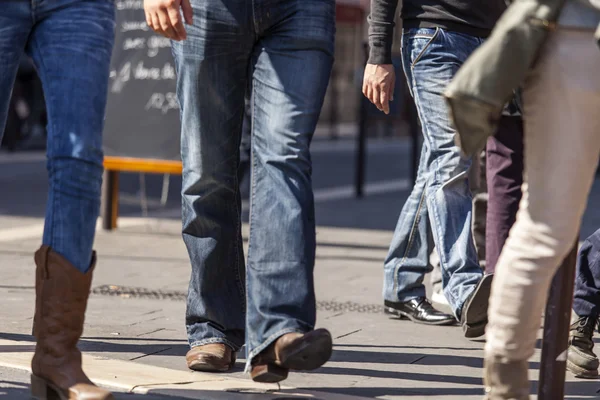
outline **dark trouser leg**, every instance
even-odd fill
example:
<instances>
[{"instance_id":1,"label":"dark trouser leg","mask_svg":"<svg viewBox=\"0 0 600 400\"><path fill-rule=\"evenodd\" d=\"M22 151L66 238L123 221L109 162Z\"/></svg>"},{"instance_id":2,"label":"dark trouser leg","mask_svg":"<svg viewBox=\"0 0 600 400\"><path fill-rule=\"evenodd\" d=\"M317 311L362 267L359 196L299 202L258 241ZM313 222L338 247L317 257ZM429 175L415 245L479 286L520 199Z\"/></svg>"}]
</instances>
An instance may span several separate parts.
<instances>
[{"instance_id":1,"label":"dark trouser leg","mask_svg":"<svg viewBox=\"0 0 600 400\"><path fill-rule=\"evenodd\" d=\"M501 120L497 134L489 139L487 145L487 176L488 198L486 240L486 272L493 273L499 257L510 230L515 221L516 215L522 195L521 188L523 181L523 126L521 117L515 116L503 116Z\"/></svg>"},{"instance_id":2,"label":"dark trouser leg","mask_svg":"<svg viewBox=\"0 0 600 400\"><path fill-rule=\"evenodd\" d=\"M578 316L591 316L595 318L600 315L600 229L585 240L578 253L575 291L574 298L573 309Z\"/></svg>"}]
</instances>

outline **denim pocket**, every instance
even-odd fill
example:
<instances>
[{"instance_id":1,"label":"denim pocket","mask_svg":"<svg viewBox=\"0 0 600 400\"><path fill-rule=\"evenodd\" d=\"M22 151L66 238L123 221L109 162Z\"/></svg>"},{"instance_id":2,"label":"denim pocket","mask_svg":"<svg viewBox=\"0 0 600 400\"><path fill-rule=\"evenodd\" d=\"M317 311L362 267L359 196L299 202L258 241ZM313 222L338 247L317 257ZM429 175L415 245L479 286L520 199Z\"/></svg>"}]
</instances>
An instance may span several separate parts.
<instances>
[{"instance_id":1,"label":"denim pocket","mask_svg":"<svg viewBox=\"0 0 600 400\"><path fill-rule=\"evenodd\" d=\"M431 45L436 39L438 37L440 30L438 27L431 33L432 29L416 29L406 34L406 46L405 50L409 51L411 56L411 68L413 68L420 59L424 56Z\"/></svg>"}]
</instances>

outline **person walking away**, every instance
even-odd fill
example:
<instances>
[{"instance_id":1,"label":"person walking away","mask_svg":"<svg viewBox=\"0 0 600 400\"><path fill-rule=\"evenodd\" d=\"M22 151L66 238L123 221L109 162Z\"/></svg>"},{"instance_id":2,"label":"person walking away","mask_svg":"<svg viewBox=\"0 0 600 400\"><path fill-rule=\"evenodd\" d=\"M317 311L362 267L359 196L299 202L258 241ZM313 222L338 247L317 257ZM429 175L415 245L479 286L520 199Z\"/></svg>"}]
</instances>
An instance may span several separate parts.
<instances>
[{"instance_id":1,"label":"person walking away","mask_svg":"<svg viewBox=\"0 0 600 400\"><path fill-rule=\"evenodd\" d=\"M32 396L37 399L86 400L114 399L109 392L94 385L82 370L80 352L76 346L83 330L85 312L97 257L93 249L96 223L99 213L103 166L102 135L115 24L115 4L109 0L57 0L51 1L33 0L25 2L3 2L0 17L2 32L0 39L0 134L5 125L12 87L22 55L26 52L33 60L43 85L48 113L47 165L49 180L49 189L42 246L35 254L36 272L36 300L33 331L37 341L31 367Z\"/></svg>"},{"instance_id":2,"label":"person walking away","mask_svg":"<svg viewBox=\"0 0 600 400\"><path fill-rule=\"evenodd\" d=\"M256 382L277 382L286 378L290 370L312 370L324 364L332 353L332 338L327 330L315 329L316 307L313 276L316 240L309 146L319 117L333 62L335 27L335 0L254 0L144 0L147 21L154 30L171 39L177 70L177 85L182 117L183 205L183 237L189 253L192 269L187 306L186 325L191 350L187 354L188 367L194 370L211 371L229 371L235 363L235 354L245 342L247 349L247 369ZM252 183L248 264L244 269L240 214L240 198L237 177L245 92L251 85L252 123Z\"/></svg>"}]
</instances>

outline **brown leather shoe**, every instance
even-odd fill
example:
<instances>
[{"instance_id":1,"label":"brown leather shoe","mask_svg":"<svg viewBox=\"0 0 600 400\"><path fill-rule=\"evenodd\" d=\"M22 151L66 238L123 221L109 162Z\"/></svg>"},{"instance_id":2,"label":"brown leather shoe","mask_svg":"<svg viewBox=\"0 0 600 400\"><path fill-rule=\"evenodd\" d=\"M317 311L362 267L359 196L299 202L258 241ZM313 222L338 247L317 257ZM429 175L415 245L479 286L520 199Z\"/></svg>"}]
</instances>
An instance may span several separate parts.
<instances>
[{"instance_id":1,"label":"brown leather shoe","mask_svg":"<svg viewBox=\"0 0 600 400\"><path fill-rule=\"evenodd\" d=\"M214 344L208 344L194 347L187 352L186 359L188 368L195 371L214 372L226 372L230 370L234 367L236 359L236 354L230 347L224 344L216 343Z\"/></svg>"},{"instance_id":2,"label":"brown leather shoe","mask_svg":"<svg viewBox=\"0 0 600 400\"><path fill-rule=\"evenodd\" d=\"M281 381L287 378L288 370L296 370L300 371L317 369L327 362L331 356L332 352L332 338L330 333L325 329L318 329L305 334L295 333L285 334L278 339L270 346L254 358L252 365L251 374L252 379L257 382L273 383Z\"/></svg>"},{"instance_id":3,"label":"brown leather shoe","mask_svg":"<svg viewBox=\"0 0 600 400\"><path fill-rule=\"evenodd\" d=\"M36 307L34 319L34 334L38 340L32 362L31 388L33 397L39 400L114 400L111 393L94 385L82 370L81 352L77 349L77 343L83 331L84 319L96 258L95 252L93 256L91 266L86 274L81 273L63 257L47 246L43 246L34 254L37 267L36 276Z\"/></svg>"}]
</instances>

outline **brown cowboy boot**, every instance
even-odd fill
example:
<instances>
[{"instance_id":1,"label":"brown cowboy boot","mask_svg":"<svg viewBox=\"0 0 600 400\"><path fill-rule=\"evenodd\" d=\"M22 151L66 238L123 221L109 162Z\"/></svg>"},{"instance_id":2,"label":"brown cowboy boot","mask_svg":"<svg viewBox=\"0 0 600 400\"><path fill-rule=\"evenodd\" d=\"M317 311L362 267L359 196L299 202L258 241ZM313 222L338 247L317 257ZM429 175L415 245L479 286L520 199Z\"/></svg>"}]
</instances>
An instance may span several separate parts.
<instances>
[{"instance_id":1,"label":"brown cowboy boot","mask_svg":"<svg viewBox=\"0 0 600 400\"><path fill-rule=\"evenodd\" d=\"M216 343L211 344L207 344L194 347L186 353L186 361L189 369L196 371L211 372L226 372L230 370L235 366L236 354L230 347L224 344Z\"/></svg>"},{"instance_id":2,"label":"brown cowboy boot","mask_svg":"<svg viewBox=\"0 0 600 400\"><path fill-rule=\"evenodd\" d=\"M318 368L328 361L332 353L332 341L331 334L325 329L318 329L305 334L297 333L289 333L280 337L272 344L254 358L251 369L251 376L254 381L266 383L273 383L281 381L287 378L289 370L296 370L300 371L313 370Z\"/></svg>"},{"instance_id":3,"label":"brown cowboy boot","mask_svg":"<svg viewBox=\"0 0 600 400\"><path fill-rule=\"evenodd\" d=\"M528 361L512 361L506 362L498 357L485 358L484 367L484 374L485 396L484 400L529 400L530 385L528 378Z\"/></svg>"},{"instance_id":4,"label":"brown cowboy boot","mask_svg":"<svg viewBox=\"0 0 600 400\"><path fill-rule=\"evenodd\" d=\"M37 267L36 276L36 309L34 319L34 334L37 340L36 349L33 357L31 383L33 397L39 400L114 400L111 393L94 385L82 370L82 355L77 347L77 343L83 331L84 319L96 258L94 252L90 268L86 274L81 273L63 257L47 246L43 246L34 254Z\"/></svg>"}]
</instances>

